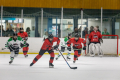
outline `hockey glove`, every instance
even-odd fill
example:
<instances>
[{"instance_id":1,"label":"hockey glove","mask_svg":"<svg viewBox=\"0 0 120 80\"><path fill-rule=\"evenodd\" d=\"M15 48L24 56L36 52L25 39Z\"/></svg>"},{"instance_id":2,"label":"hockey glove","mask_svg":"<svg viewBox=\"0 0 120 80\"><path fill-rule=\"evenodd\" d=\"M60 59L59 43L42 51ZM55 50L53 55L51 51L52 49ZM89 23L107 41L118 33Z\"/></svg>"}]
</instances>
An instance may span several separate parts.
<instances>
[{"instance_id":1,"label":"hockey glove","mask_svg":"<svg viewBox=\"0 0 120 80\"><path fill-rule=\"evenodd\" d=\"M103 43L103 39L99 39L99 41Z\"/></svg>"},{"instance_id":2,"label":"hockey glove","mask_svg":"<svg viewBox=\"0 0 120 80\"><path fill-rule=\"evenodd\" d=\"M71 51L71 47L70 46L66 48L69 49L67 50Z\"/></svg>"},{"instance_id":3,"label":"hockey glove","mask_svg":"<svg viewBox=\"0 0 120 80\"><path fill-rule=\"evenodd\" d=\"M58 49L58 46L60 45L56 45L52 48L57 49Z\"/></svg>"},{"instance_id":4,"label":"hockey glove","mask_svg":"<svg viewBox=\"0 0 120 80\"><path fill-rule=\"evenodd\" d=\"M83 50L86 50L86 46L85 47L84 45Z\"/></svg>"},{"instance_id":5,"label":"hockey glove","mask_svg":"<svg viewBox=\"0 0 120 80\"><path fill-rule=\"evenodd\" d=\"M24 44L27 46L25 47L29 47L29 44L28 43Z\"/></svg>"},{"instance_id":6,"label":"hockey glove","mask_svg":"<svg viewBox=\"0 0 120 80\"><path fill-rule=\"evenodd\" d=\"M26 42L28 39L28 37L26 37L25 40Z\"/></svg>"},{"instance_id":7,"label":"hockey glove","mask_svg":"<svg viewBox=\"0 0 120 80\"><path fill-rule=\"evenodd\" d=\"M4 48L0 49L3 50L4 50Z\"/></svg>"},{"instance_id":8,"label":"hockey glove","mask_svg":"<svg viewBox=\"0 0 120 80\"><path fill-rule=\"evenodd\" d=\"M20 46L22 48L26 45L21 43Z\"/></svg>"}]
</instances>

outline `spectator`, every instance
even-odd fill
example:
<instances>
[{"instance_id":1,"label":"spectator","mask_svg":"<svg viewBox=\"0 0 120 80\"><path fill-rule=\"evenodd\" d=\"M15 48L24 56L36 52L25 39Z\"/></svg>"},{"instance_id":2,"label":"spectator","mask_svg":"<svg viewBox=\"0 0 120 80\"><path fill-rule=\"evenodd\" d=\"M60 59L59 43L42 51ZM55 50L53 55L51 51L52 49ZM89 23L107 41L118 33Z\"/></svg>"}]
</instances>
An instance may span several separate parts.
<instances>
[{"instance_id":1,"label":"spectator","mask_svg":"<svg viewBox=\"0 0 120 80\"><path fill-rule=\"evenodd\" d=\"M104 32L102 32L102 35L109 35L108 31L107 33L107 28L104 28Z\"/></svg>"},{"instance_id":2,"label":"spectator","mask_svg":"<svg viewBox=\"0 0 120 80\"><path fill-rule=\"evenodd\" d=\"M91 25L89 32L89 34L92 32L94 27L92 26Z\"/></svg>"},{"instance_id":3,"label":"spectator","mask_svg":"<svg viewBox=\"0 0 120 80\"><path fill-rule=\"evenodd\" d=\"M81 25L78 30L79 33L81 33Z\"/></svg>"},{"instance_id":4,"label":"spectator","mask_svg":"<svg viewBox=\"0 0 120 80\"><path fill-rule=\"evenodd\" d=\"M43 36L44 39L48 38L48 33L47 30Z\"/></svg>"},{"instance_id":5,"label":"spectator","mask_svg":"<svg viewBox=\"0 0 120 80\"><path fill-rule=\"evenodd\" d=\"M31 31L30 32L30 37L35 37L35 26L33 26Z\"/></svg>"},{"instance_id":6,"label":"spectator","mask_svg":"<svg viewBox=\"0 0 120 80\"><path fill-rule=\"evenodd\" d=\"M7 27L5 34L6 37L8 37L9 28Z\"/></svg>"},{"instance_id":7,"label":"spectator","mask_svg":"<svg viewBox=\"0 0 120 80\"><path fill-rule=\"evenodd\" d=\"M39 30L38 33L38 37L40 37L41 36Z\"/></svg>"},{"instance_id":8,"label":"spectator","mask_svg":"<svg viewBox=\"0 0 120 80\"><path fill-rule=\"evenodd\" d=\"M9 31L10 36L13 36L14 30L13 32L12 26L10 26Z\"/></svg>"},{"instance_id":9,"label":"spectator","mask_svg":"<svg viewBox=\"0 0 120 80\"><path fill-rule=\"evenodd\" d=\"M30 29L31 28L27 27L26 31L28 35L29 38L30 36Z\"/></svg>"},{"instance_id":10,"label":"spectator","mask_svg":"<svg viewBox=\"0 0 120 80\"><path fill-rule=\"evenodd\" d=\"M2 27L2 36L4 37L5 36L5 32L3 28L3 24ZM1 35L1 25L0 27L0 37Z\"/></svg>"},{"instance_id":11,"label":"spectator","mask_svg":"<svg viewBox=\"0 0 120 80\"><path fill-rule=\"evenodd\" d=\"M97 27L99 32L101 33L100 29L99 31L99 26L95 26Z\"/></svg>"},{"instance_id":12,"label":"spectator","mask_svg":"<svg viewBox=\"0 0 120 80\"><path fill-rule=\"evenodd\" d=\"M87 33L88 35L88 29L87 26L83 32L83 36L84 38Z\"/></svg>"},{"instance_id":13,"label":"spectator","mask_svg":"<svg viewBox=\"0 0 120 80\"><path fill-rule=\"evenodd\" d=\"M107 33L107 28L104 28L104 32L102 32L102 35L109 35L108 31ZM104 40L105 39L109 38L109 36L103 36Z\"/></svg>"},{"instance_id":14,"label":"spectator","mask_svg":"<svg viewBox=\"0 0 120 80\"><path fill-rule=\"evenodd\" d=\"M9 27L11 28L7 28L5 36L9 37L12 36L13 36L14 31L12 30L12 26Z\"/></svg>"},{"instance_id":15,"label":"spectator","mask_svg":"<svg viewBox=\"0 0 120 80\"><path fill-rule=\"evenodd\" d=\"M78 30L78 28L75 28L73 33L72 31L72 37L76 36L75 35L75 33L78 33L80 35L81 34Z\"/></svg>"}]
</instances>

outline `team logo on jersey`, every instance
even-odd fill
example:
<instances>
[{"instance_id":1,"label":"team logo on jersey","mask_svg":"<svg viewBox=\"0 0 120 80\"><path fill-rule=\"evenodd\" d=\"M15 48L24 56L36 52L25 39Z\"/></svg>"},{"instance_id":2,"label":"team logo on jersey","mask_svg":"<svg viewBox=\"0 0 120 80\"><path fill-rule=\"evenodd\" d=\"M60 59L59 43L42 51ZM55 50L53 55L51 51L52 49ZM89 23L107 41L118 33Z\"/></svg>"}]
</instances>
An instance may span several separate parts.
<instances>
[{"instance_id":1,"label":"team logo on jersey","mask_svg":"<svg viewBox=\"0 0 120 80\"><path fill-rule=\"evenodd\" d=\"M76 47L80 45L81 44L75 44L74 46Z\"/></svg>"},{"instance_id":2,"label":"team logo on jersey","mask_svg":"<svg viewBox=\"0 0 120 80\"><path fill-rule=\"evenodd\" d=\"M19 44L16 43L12 45L14 45L15 46Z\"/></svg>"},{"instance_id":3,"label":"team logo on jersey","mask_svg":"<svg viewBox=\"0 0 120 80\"><path fill-rule=\"evenodd\" d=\"M98 38L98 37L95 33L94 38Z\"/></svg>"}]
</instances>

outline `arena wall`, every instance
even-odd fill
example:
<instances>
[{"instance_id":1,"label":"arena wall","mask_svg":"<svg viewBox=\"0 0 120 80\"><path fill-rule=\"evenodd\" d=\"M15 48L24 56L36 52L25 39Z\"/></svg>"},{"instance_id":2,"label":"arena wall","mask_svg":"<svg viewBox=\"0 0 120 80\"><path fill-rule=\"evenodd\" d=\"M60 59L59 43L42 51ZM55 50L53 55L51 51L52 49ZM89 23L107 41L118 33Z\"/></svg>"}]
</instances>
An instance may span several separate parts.
<instances>
[{"instance_id":1,"label":"arena wall","mask_svg":"<svg viewBox=\"0 0 120 80\"><path fill-rule=\"evenodd\" d=\"M103 45L101 46L103 50L104 53L107 54L117 54L117 39L106 39L102 40L104 41L104 43L100 45ZM43 38L29 38L28 40L29 46L30 44L29 49L29 54L38 54L41 47L43 43ZM4 48L5 46L5 44L9 37L0 37L0 48ZM1 49L0 52L0 53L7 54L9 53L9 50L7 49L2 51ZM61 42L65 39L61 38L60 38ZM20 49L20 53L22 53L22 49ZM58 52L59 51L55 51L56 55ZM119 50L119 55L120 53L120 48L118 48ZM67 50L64 52L67 53ZM56 44L55 42L54 45ZM120 38L119 41L120 42ZM120 43L119 44L120 47Z\"/></svg>"},{"instance_id":2,"label":"arena wall","mask_svg":"<svg viewBox=\"0 0 120 80\"><path fill-rule=\"evenodd\" d=\"M120 4L120 0L0 0L0 5L2 5L6 7L32 7L47 8L62 8L60 7L67 8L77 8L81 9L79 8L90 9L101 9L102 6L104 10L105 9L120 9L120 5L118 4Z\"/></svg>"}]
</instances>

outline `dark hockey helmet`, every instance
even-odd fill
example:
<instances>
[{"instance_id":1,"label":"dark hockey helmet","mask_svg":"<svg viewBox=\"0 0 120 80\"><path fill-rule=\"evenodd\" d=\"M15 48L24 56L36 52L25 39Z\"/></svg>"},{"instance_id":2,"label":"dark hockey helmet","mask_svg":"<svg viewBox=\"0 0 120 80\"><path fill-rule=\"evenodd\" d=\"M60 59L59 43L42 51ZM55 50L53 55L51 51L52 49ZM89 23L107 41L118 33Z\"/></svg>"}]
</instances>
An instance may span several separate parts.
<instances>
[{"instance_id":1,"label":"dark hockey helmet","mask_svg":"<svg viewBox=\"0 0 120 80\"><path fill-rule=\"evenodd\" d=\"M20 34L21 33L25 32L22 30L24 30L21 26L20 30Z\"/></svg>"},{"instance_id":2,"label":"dark hockey helmet","mask_svg":"<svg viewBox=\"0 0 120 80\"><path fill-rule=\"evenodd\" d=\"M68 33L68 38L69 40L72 36L72 33Z\"/></svg>"},{"instance_id":3,"label":"dark hockey helmet","mask_svg":"<svg viewBox=\"0 0 120 80\"><path fill-rule=\"evenodd\" d=\"M17 33L13 33L13 36L18 36Z\"/></svg>"},{"instance_id":4,"label":"dark hockey helmet","mask_svg":"<svg viewBox=\"0 0 120 80\"><path fill-rule=\"evenodd\" d=\"M51 33L50 35L49 33L48 38L53 38L54 37Z\"/></svg>"},{"instance_id":5,"label":"dark hockey helmet","mask_svg":"<svg viewBox=\"0 0 120 80\"><path fill-rule=\"evenodd\" d=\"M80 37L78 33L77 34L76 32L74 37L78 37L79 38Z\"/></svg>"},{"instance_id":6,"label":"dark hockey helmet","mask_svg":"<svg viewBox=\"0 0 120 80\"><path fill-rule=\"evenodd\" d=\"M21 30L23 30L22 26L20 29Z\"/></svg>"},{"instance_id":7,"label":"dark hockey helmet","mask_svg":"<svg viewBox=\"0 0 120 80\"><path fill-rule=\"evenodd\" d=\"M68 33L68 36L72 36L72 33Z\"/></svg>"}]
</instances>

